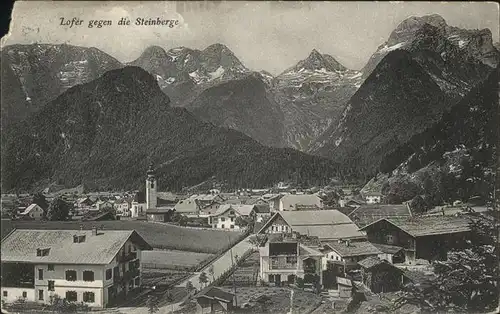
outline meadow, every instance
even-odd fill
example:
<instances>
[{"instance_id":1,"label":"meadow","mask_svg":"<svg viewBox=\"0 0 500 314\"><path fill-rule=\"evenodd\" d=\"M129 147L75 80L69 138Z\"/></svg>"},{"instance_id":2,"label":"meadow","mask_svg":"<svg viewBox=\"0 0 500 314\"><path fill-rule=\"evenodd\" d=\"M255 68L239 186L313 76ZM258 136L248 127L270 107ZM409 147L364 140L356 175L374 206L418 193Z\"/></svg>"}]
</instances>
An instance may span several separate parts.
<instances>
[{"instance_id":1,"label":"meadow","mask_svg":"<svg viewBox=\"0 0 500 314\"><path fill-rule=\"evenodd\" d=\"M195 267L204 261L212 256L212 254L183 251L175 250L155 250L151 251L142 251L142 263L143 267L147 268L158 269L189 269Z\"/></svg>"}]
</instances>

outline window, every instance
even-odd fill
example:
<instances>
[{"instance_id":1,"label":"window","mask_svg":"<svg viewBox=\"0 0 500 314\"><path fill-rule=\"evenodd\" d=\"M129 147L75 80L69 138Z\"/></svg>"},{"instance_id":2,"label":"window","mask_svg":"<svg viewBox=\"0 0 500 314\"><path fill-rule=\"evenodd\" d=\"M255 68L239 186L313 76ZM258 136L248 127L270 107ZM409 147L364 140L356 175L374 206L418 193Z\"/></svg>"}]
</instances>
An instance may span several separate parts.
<instances>
[{"instance_id":1,"label":"window","mask_svg":"<svg viewBox=\"0 0 500 314\"><path fill-rule=\"evenodd\" d=\"M48 283L48 291L55 291L55 282L53 280L49 280Z\"/></svg>"},{"instance_id":2,"label":"window","mask_svg":"<svg viewBox=\"0 0 500 314\"><path fill-rule=\"evenodd\" d=\"M66 280L69 281L76 281L77 279L77 274L75 270L68 270L65 272L66 276Z\"/></svg>"},{"instance_id":3,"label":"window","mask_svg":"<svg viewBox=\"0 0 500 314\"><path fill-rule=\"evenodd\" d=\"M8 292L7 291L3 291L3 297L7 297L8 296Z\"/></svg>"},{"instance_id":4,"label":"window","mask_svg":"<svg viewBox=\"0 0 500 314\"><path fill-rule=\"evenodd\" d=\"M393 236L391 235L387 235L386 238L386 242L389 244L393 244L394 242Z\"/></svg>"},{"instance_id":5,"label":"window","mask_svg":"<svg viewBox=\"0 0 500 314\"><path fill-rule=\"evenodd\" d=\"M86 236L84 235L74 235L73 238L73 242L76 243L80 243L85 242L85 240Z\"/></svg>"},{"instance_id":6,"label":"window","mask_svg":"<svg viewBox=\"0 0 500 314\"><path fill-rule=\"evenodd\" d=\"M83 301L87 303L94 303L95 301L95 296L94 292L84 292L83 295Z\"/></svg>"},{"instance_id":7,"label":"window","mask_svg":"<svg viewBox=\"0 0 500 314\"><path fill-rule=\"evenodd\" d=\"M225 225L223 223L221 226L222 229L225 229Z\"/></svg>"},{"instance_id":8,"label":"window","mask_svg":"<svg viewBox=\"0 0 500 314\"><path fill-rule=\"evenodd\" d=\"M27 292L25 291L22 292L22 297L25 298L27 297Z\"/></svg>"},{"instance_id":9,"label":"window","mask_svg":"<svg viewBox=\"0 0 500 314\"><path fill-rule=\"evenodd\" d=\"M234 229L235 226L234 225L230 225L230 229Z\"/></svg>"},{"instance_id":10,"label":"window","mask_svg":"<svg viewBox=\"0 0 500 314\"><path fill-rule=\"evenodd\" d=\"M44 276L43 278L43 269L38 269L38 280L43 280Z\"/></svg>"},{"instance_id":11,"label":"window","mask_svg":"<svg viewBox=\"0 0 500 314\"><path fill-rule=\"evenodd\" d=\"M225 217L221 217L220 220L220 221L224 222L225 221Z\"/></svg>"},{"instance_id":12,"label":"window","mask_svg":"<svg viewBox=\"0 0 500 314\"><path fill-rule=\"evenodd\" d=\"M44 300L44 291L42 290L38 290L38 300Z\"/></svg>"},{"instance_id":13,"label":"window","mask_svg":"<svg viewBox=\"0 0 500 314\"><path fill-rule=\"evenodd\" d=\"M107 269L106 272L106 280L108 280L112 278L112 269Z\"/></svg>"},{"instance_id":14,"label":"window","mask_svg":"<svg viewBox=\"0 0 500 314\"><path fill-rule=\"evenodd\" d=\"M154 188L154 182L151 183L151 188Z\"/></svg>"},{"instance_id":15,"label":"window","mask_svg":"<svg viewBox=\"0 0 500 314\"><path fill-rule=\"evenodd\" d=\"M66 293L66 297L67 301L72 302L77 301L77 292L75 291L67 291Z\"/></svg>"},{"instance_id":16,"label":"window","mask_svg":"<svg viewBox=\"0 0 500 314\"><path fill-rule=\"evenodd\" d=\"M54 264L48 264L48 271L54 271Z\"/></svg>"},{"instance_id":17,"label":"window","mask_svg":"<svg viewBox=\"0 0 500 314\"><path fill-rule=\"evenodd\" d=\"M92 271L83 271L83 280L86 281L94 281L94 272Z\"/></svg>"},{"instance_id":18,"label":"window","mask_svg":"<svg viewBox=\"0 0 500 314\"><path fill-rule=\"evenodd\" d=\"M50 248L45 248L47 249L37 249L37 256L48 256L50 251Z\"/></svg>"},{"instance_id":19,"label":"window","mask_svg":"<svg viewBox=\"0 0 500 314\"><path fill-rule=\"evenodd\" d=\"M230 220L232 222L234 222L234 217L231 217Z\"/></svg>"}]
</instances>

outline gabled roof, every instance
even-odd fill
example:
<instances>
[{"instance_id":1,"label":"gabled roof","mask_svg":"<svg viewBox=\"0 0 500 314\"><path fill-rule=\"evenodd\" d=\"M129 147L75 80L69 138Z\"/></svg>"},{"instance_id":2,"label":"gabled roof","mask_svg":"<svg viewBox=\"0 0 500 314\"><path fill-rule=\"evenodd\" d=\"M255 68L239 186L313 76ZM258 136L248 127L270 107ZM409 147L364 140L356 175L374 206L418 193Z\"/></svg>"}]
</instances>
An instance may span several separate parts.
<instances>
[{"instance_id":1,"label":"gabled roof","mask_svg":"<svg viewBox=\"0 0 500 314\"><path fill-rule=\"evenodd\" d=\"M419 237L435 235L457 233L470 231L470 225L471 219L463 216L453 217L455 216L437 216L435 217L423 217L404 219L396 219L382 218L360 229L361 230L365 230L383 221L385 221L391 224L405 232L411 236L415 237Z\"/></svg>"},{"instance_id":2,"label":"gabled roof","mask_svg":"<svg viewBox=\"0 0 500 314\"><path fill-rule=\"evenodd\" d=\"M1 258L2 262L40 263L63 264L98 264L102 265L109 264L114 258L126 242L130 239L138 246L143 249L152 249L150 245L135 231L98 230L98 235L92 235L92 230L46 230L16 229L1 242ZM85 241L81 243L73 243L73 235L85 235ZM37 249L50 249L48 256L37 256Z\"/></svg>"},{"instance_id":3,"label":"gabled roof","mask_svg":"<svg viewBox=\"0 0 500 314\"><path fill-rule=\"evenodd\" d=\"M18 214L23 215L24 215L28 214L36 208L38 207L39 208L43 211L43 209L38 205L34 203L30 205L21 213Z\"/></svg>"},{"instance_id":4,"label":"gabled roof","mask_svg":"<svg viewBox=\"0 0 500 314\"><path fill-rule=\"evenodd\" d=\"M260 234L265 230L279 217L280 217L295 231L303 235L316 236L321 239L336 239L340 238L344 239L353 238L364 238L365 236L352 221L351 219L337 210L316 210L312 211L286 211L278 212L271 217L259 231Z\"/></svg>"},{"instance_id":5,"label":"gabled roof","mask_svg":"<svg viewBox=\"0 0 500 314\"><path fill-rule=\"evenodd\" d=\"M361 205L354 210L349 214L349 217L360 226L364 226L382 218L392 218L411 217L412 215L410 208L406 204L398 205L365 204L367 205Z\"/></svg>"},{"instance_id":6,"label":"gabled roof","mask_svg":"<svg viewBox=\"0 0 500 314\"><path fill-rule=\"evenodd\" d=\"M366 269L368 269L384 264L390 265L399 270L399 269L394 266L384 259L381 259L376 256L370 256L358 262L359 265Z\"/></svg>"},{"instance_id":7,"label":"gabled roof","mask_svg":"<svg viewBox=\"0 0 500 314\"><path fill-rule=\"evenodd\" d=\"M223 205L222 205L218 208L212 213L209 215L213 216L217 216L221 215L230 210L233 210L241 216L249 216L255 209L255 205L241 205L225 204Z\"/></svg>"},{"instance_id":8,"label":"gabled roof","mask_svg":"<svg viewBox=\"0 0 500 314\"><path fill-rule=\"evenodd\" d=\"M323 242L323 244L328 246L342 257L360 256L367 255L375 255L383 253L372 244L366 241L356 242L352 242L348 244L342 243L337 242L339 241L330 241L326 242Z\"/></svg>"},{"instance_id":9,"label":"gabled roof","mask_svg":"<svg viewBox=\"0 0 500 314\"><path fill-rule=\"evenodd\" d=\"M292 207L298 204L303 205L316 205L321 202L321 198L318 195L314 194L302 194L298 195L294 194L287 194L289 195L284 195L280 200L281 203L282 202L284 210L288 210L288 209L291 205Z\"/></svg>"},{"instance_id":10,"label":"gabled roof","mask_svg":"<svg viewBox=\"0 0 500 314\"><path fill-rule=\"evenodd\" d=\"M403 250L403 248L398 246L391 245L385 244L372 243L373 245L383 253L391 254L395 254Z\"/></svg>"},{"instance_id":11,"label":"gabled roof","mask_svg":"<svg viewBox=\"0 0 500 314\"><path fill-rule=\"evenodd\" d=\"M224 302L229 303L233 302L234 298L234 294L229 293L222 290L218 288L211 286L209 286L200 291L199 293L195 295L195 298L199 298L201 297L210 299L215 300L223 301Z\"/></svg>"}]
</instances>

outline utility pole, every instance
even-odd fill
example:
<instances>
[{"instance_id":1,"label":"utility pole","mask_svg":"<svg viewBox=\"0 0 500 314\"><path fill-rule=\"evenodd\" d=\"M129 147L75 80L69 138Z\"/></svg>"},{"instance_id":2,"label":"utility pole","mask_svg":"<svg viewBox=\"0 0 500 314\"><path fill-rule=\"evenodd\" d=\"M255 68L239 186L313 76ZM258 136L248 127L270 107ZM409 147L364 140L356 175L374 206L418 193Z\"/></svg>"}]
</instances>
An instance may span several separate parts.
<instances>
[{"instance_id":1,"label":"utility pole","mask_svg":"<svg viewBox=\"0 0 500 314\"><path fill-rule=\"evenodd\" d=\"M231 244L230 244L230 248L231 264L232 264L231 269L233 271L232 275L233 287L235 298L235 309L237 306L237 294L235 281L234 270L234 260L232 248ZM228 238L228 242L230 243L229 235Z\"/></svg>"}]
</instances>

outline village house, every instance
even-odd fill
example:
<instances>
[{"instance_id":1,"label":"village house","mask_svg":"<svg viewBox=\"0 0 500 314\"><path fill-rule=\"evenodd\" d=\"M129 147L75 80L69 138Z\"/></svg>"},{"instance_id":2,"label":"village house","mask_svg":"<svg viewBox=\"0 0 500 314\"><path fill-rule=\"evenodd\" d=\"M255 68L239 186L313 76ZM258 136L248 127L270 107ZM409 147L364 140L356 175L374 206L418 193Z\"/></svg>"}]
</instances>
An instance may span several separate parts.
<instances>
[{"instance_id":1,"label":"village house","mask_svg":"<svg viewBox=\"0 0 500 314\"><path fill-rule=\"evenodd\" d=\"M41 220L43 217L44 211L39 205L35 204L31 204L22 212L17 215L19 215L21 219L36 220Z\"/></svg>"},{"instance_id":2,"label":"village house","mask_svg":"<svg viewBox=\"0 0 500 314\"><path fill-rule=\"evenodd\" d=\"M119 216L127 217L131 216L131 212L132 200L127 198L120 198L114 202L114 205L116 210L116 214Z\"/></svg>"},{"instance_id":3,"label":"village house","mask_svg":"<svg viewBox=\"0 0 500 314\"><path fill-rule=\"evenodd\" d=\"M178 201L174 208L176 212L184 214L188 214L195 215L203 214L202 211L206 211L215 210L223 204L224 200L220 194L195 194L187 198Z\"/></svg>"},{"instance_id":4,"label":"village house","mask_svg":"<svg viewBox=\"0 0 500 314\"><path fill-rule=\"evenodd\" d=\"M96 209L99 211L110 210L114 209L114 203L108 200L103 200L105 201L99 200L101 201L97 201L95 205L96 205Z\"/></svg>"},{"instance_id":5,"label":"village house","mask_svg":"<svg viewBox=\"0 0 500 314\"><path fill-rule=\"evenodd\" d=\"M280 286L287 284L292 284L296 283L296 279L300 278L304 279L304 283L310 283L314 284L316 280L322 286L322 263L323 253L298 242L296 239L288 238L290 239L271 240L267 242L265 246L259 248L260 258L260 277L263 281L273 285Z\"/></svg>"},{"instance_id":6,"label":"village house","mask_svg":"<svg viewBox=\"0 0 500 314\"><path fill-rule=\"evenodd\" d=\"M290 194L288 195L284 195L279 201L279 211L293 211L298 210L297 206L300 205L317 206L317 208L323 208L323 201L318 195L314 194L310 194L296 195Z\"/></svg>"},{"instance_id":7,"label":"village house","mask_svg":"<svg viewBox=\"0 0 500 314\"><path fill-rule=\"evenodd\" d=\"M135 193L133 201L131 203L130 213L130 217L135 218L137 218L144 215L146 211L146 197L144 192L140 191Z\"/></svg>"},{"instance_id":8,"label":"village house","mask_svg":"<svg viewBox=\"0 0 500 314\"><path fill-rule=\"evenodd\" d=\"M174 212L174 208L171 206L162 206L164 207L159 207L152 209L147 209L146 212L147 221L158 222L166 222L170 221L171 216Z\"/></svg>"},{"instance_id":9,"label":"village house","mask_svg":"<svg viewBox=\"0 0 500 314\"><path fill-rule=\"evenodd\" d=\"M246 218L253 222L256 214L255 209L255 205L221 205L218 209L207 212L208 216L208 222L213 228L222 229L239 230L243 227L238 225L236 223L238 217Z\"/></svg>"},{"instance_id":10,"label":"village house","mask_svg":"<svg viewBox=\"0 0 500 314\"><path fill-rule=\"evenodd\" d=\"M374 293L380 293L398 291L400 290L404 280L403 275L403 271L386 261L375 256L371 256L357 263L361 266L361 276L364 286Z\"/></svg>"},{"instance_id":11,"label":"village house","mask_svg":"<svg viewBox=\"0 0 500 314\"><path fill-rule=\"evenodd\" d=\"M129 292L141 286L141 250L152 250L151 246L138 234L134 231L122 231L100 230L94 228L90 230L15 230L2 240L1 246L2 280L1 288L2 298L5 302L10 303L22 298L27 301L48 304L51 296L57 295L71 302L83 302L92 307L102 308L124 299Z\"/></svg>"},{"instance_id":12,"label":"village house","mask_svg":"<svg viewBox=\"0 0 500 314\"><path fill-rule=\"evenodd\" d=\"M359 227L363 227L373 222L383 218L399 219L403 218L404 219L412 217L412 212L410 208L407 204L393 205L368 204L359 206L348 215Z\"/></svg>"},{"instance_id":13,"label":"village house","mask_svg":"<svg viewBox=\"0 0 500 314\"><path fill-rule=\"evenodd\" d=\"M258 222L263 222L263 221L268 219L271 215L269 205L267 204L256 204L255 206L254 204L255 214L256 214L255 219Z\"/></svg>"},{"instance_id":14,"label":"village house","mask_svg":"<svg viewBox=\"0 0 500 314\"><path fill-rule=\"evenodd\" d=\"M235 300L235 295L224 291L221 289L211 286L209 286L200 291L199 293L194 296L197 305L196 309L196 313L202 314L209 313L225 313L232 312L234 306Z\"/></svg>"},{"instance_id":15,"label":"village house","mask_svg":"<svg viewBox=\"0 0 500 314\"><path fill-rule=\"evenodd\" d=\"M302 235L309 236L318 237L321 241L336 240L340 239L357 241L366 239L364 232L361 232L351 219L344 214L337 210L317 210L313 211L285 211L275 213L261 228L258 233L263 234L292 234L292 232L296 232Z\"/></svg>"},{"instance_id":16,"label":"village house","mask_svg":"<svg viewBox=\"0 0 500 314\"><path fill-rule=\"evenodd\" d=\"M441 216L439 217L423 217L404 219L399 220L386 218L380 219L362 228L366 233L369 241L373 243L383 244L402 247L404 250L406 264L414 264L416 259L422 259L430 261L446 259L447 253L450 249L462 247L470 232L470 219L462 216L457 217L447 216Z\"/></svg>"},{"instance_id":17,"label":"village house","mask_svg":"<svg viewBox=\"0 0 500 314\"><path fill-rule=\"evenodd\" d=\"M383 253L373 245L370 242L364 241L351 242L350 240L340 240L336 241L326 241L322 242L323 246L323 252L325 256L323 268L326 270L328 262L338 267L345 276L346 272L356 268L358 268L358 262L370 256L377 256Z\"/></svg>"},{"instance_id":18,"label":"village house","mask_svg":"<svg viewBox=\"0 0 500 314\"><path fill-rule=\"evenodd\" d=\"M285 195L283 194L265 194L260 198L264 201L268 204L269 204L270 212L273 213L277 211L279 211L280 199Z\"/></svg>"},{"instance_id":19,"label":"village house","mask_svg":"<svg viewBox=\"0 0 500 314\"><path fill-rule=\"evenodd\" d=\"M369 191L367 192L363 192L361 193L367 204L376 204L381 203L383 197L382 193L374 191Z\"/></svg>"}]
</instances>

